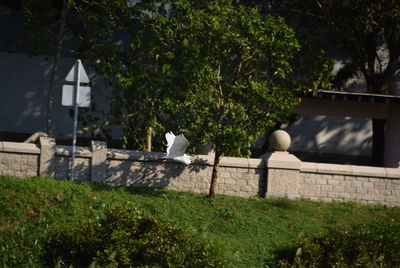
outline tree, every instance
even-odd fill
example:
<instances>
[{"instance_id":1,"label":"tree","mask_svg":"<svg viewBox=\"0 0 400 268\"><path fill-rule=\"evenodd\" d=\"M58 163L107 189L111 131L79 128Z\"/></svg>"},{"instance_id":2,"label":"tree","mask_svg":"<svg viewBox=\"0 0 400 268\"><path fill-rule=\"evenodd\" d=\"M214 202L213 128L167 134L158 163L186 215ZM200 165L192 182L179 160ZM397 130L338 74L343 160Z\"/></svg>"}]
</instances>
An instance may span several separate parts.
<instances>
[{"instance_id":1,"label":"tree","mask_svg":"<svg viewBox=\"0 0 400 268\"><path fill-rule=\"evenodd\" d=\"M366 81L368 92L378 94L389 94L391 89L391 82L400 69L400 2L396 0L375 1L371 0L346 0L342 1L322 0L313 0L309 1L284 1L276 2L273 9L279 13L290 18L295 28L312 37L318 44L326 49L338 49L346 52L345 59L346 67L337 75L338 79L347 71L347 78L357 72L361 72ZM374 164L379 166L383 165L384 132L385 121L380 119L373 119L373 152Z\"/></svg>"},{"instance_id":2,"label":"tree","mask_svg":"<svg viewBox=\"0 0 400 268\"><path fill-rule=\"evenodd\" d=\"M262 17L256 9L234 4L232 0L192 1L170 1L168 12L148 15L149 20L156 19L157 40L159 41L160 69L164 74L163 90L170 92L166 98L167 110L170 115L174 115L174 121L191 141L206 144L213 144L215 153L209 196L215 197L220 160L223 155L248 155L249 146L278 120L285 120L291 109L298 101L295 94L295 89L289 89L285 79L291 71L290 61L300 48L294 33L281 18L269 16Z\"/></svg>"}]
</instances>

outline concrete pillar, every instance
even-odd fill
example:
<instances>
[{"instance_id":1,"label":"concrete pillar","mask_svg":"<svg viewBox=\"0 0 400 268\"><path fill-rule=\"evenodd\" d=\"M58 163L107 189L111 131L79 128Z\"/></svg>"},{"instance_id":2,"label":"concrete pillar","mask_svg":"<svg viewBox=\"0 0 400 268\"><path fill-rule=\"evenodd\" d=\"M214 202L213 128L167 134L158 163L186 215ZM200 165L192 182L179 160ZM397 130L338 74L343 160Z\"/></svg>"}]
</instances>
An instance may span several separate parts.
<instances>
[{"instance_id":1,"label":"concrete pillar","mask_svg":"<svg viewBox=\"0 0 400 268\"><path fill-rule=\"evenodd\" d=\"M391 103L389 109L388 117L386 122L385 135L384 161L384 167L400 168L400 103Z\"/></svg>"},{"instance_id":2,"label":"concrete pillar","mask_svg":"<svg viewBox=\"0 0 400 268\"><path fill-rule=\"evenodd\" d=\"M265 159L267 179L266 186L266 197L279 197L298 198L299 194L298 187L300 175L301 161L293 155L287 152L287 150L290 146L291 140L289 135L286 131L280 130L276 130L271 135L269 139L270 149L275 151L267 154Z\"/></svg>"},{"instance_id":3,"label":"concrete pillar","mask_svg":"<svg viewBox=\"0 0 400 268\"><path fill-rule=\"evenodd\" d=\"M91 144L92 155L91 168L91 182L104 182L106 178L106 172L107 164L106 166L107 154L107 146L106 142L96 141L92 141Z\"/></svg>"},{"instance_id":4,"label":"concrete pillar","mask_svg":"<svg viewBox=\"0 0 400 268\"><path fill-rule=\"evenodd\" d=\"M56 166L56 143L54 138L46 137L40 137L40 156L39 173L40 175L55 176Z\"/></svg>"},{"instance_id":5,"label":"concrete pillar","mask_svg":"<svg viewBox=\"0 0 400 268\"><path fill-rule=\"evenodd\" d=\"M265 160L267 177L266 190L265 197L278 197L299 198L299 191L298 187L300 175L301 161L296 157L288 152L276 151L277 152L267 153Z\"/></svg>"}]
</instances>

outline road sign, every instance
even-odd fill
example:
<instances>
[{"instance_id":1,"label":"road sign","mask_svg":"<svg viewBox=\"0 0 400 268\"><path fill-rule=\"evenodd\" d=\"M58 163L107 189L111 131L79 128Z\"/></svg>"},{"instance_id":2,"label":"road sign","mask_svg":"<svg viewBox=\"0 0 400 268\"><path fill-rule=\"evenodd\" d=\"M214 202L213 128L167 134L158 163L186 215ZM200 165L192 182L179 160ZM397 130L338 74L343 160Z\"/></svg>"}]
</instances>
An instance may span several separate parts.
<instances>
[{"instance_id":1,"label":"road sign","mask_svg":"<svg viewBox=\"0 0 400 268\"><path fill-rule=\"evenodd\" d=\"M69 85L63 85L62 92L62 105L65 106L74 106L74 90L75 86ZM90 107L91 95L91 89L90 87L86 87L80 86L79 90L78 103L78 107Z\"/></svg>"},{"instance_id":2,"label":"road sign","mask_svg":"<svg viewBox=\"0 0 400 268\"><path fill-rule=\"evenodd\" d=\"M65 80L68 82L73 82L75 85L64 85L63 88L62 101L62 105L74 107L73 135L72 146L72 158L70 172L70 176L71 180L74 180L75 161L76 149L76 135L77 131L78 111L78 107L90 107L90 87L81 86L81 83L89 83L89 79L85 70L80 60L78 59L67 75Z\"/></svg>"},{"instance_id":3,"label":"road sign","mask_svg":"<svg viewBox=\"0 0 400 268\"><path fill-rule=\"evenodd\" d=\"M89 83L89 79L87 74L80 60L77 60L76 62L69 72L65 80L68 82L75 82L78 80L77 77L77 70L79 67L80 71L79 79L81 83Z\"/></svg>"}]
</instances>

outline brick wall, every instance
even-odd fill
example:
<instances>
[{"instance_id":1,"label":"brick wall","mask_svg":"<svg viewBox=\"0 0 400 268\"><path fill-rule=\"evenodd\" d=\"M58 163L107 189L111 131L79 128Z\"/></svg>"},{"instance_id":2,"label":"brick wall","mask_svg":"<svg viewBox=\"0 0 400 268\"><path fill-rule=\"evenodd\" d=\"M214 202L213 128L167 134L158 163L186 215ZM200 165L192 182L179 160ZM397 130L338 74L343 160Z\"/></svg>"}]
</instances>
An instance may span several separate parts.
<instances>
[{"instance_id":1,"label":"brick wall","mask_svg":"<svg viewBox=\"0 0 400 268\"><path fill-rule=\"evenodd\" d=\"M187 166L178 163L160 160L164 153L152 153L117 150L108 150L106 174L105 182L111 185L144 186L148 186L156 188L164 188L181 191L189 191L199 193L208 193L212 170L212 158L208 156L196 156L192 164ZM220 175L217 186L217 192L221 194L244 197L256 196L262 193L265 186L264 179L265 168L263 159L246 159L227 157L223 157L220 163Z\"/></svg>"},{"instance_id":2,"label":"brick wall","mask_svg":"<svg viewBox=\"0 0 400 268\"><path fill-rule=\"evenodd\" d=\"M359 166L310 163L302 163L302 167L300 170L299 193L302 197L313 200L332 201L355 201L367 204L371 204L378 203L390 206L400 206L400 169Z\"/></svg>"},{"instance_id":3,"label":"brick wall","mask_svg":"<svg viewBox=\"0 0 400 268\"><path fill-rule=\"evenodd\" d=\"M286 152L272 152L258 159L223 157L220 163L220 175L217 185L217 193L226 195L244 197L258 196L300 198L325 201L354 201L370 204L380 203L390 206L400 206L400 168L381 168L361 166L340 165L302 162L294 156ZM91 148L77 147L76 153L76 168L77 180L89 182L100 182L115 186L121 185L130 186L145 186L200 193L207 193L211 177L213 160L211 156L203 155L195 155L193 163L187 166L182 164L160 159L165 153L154 153L124 150L107 149L104 142L93 141ZM0 175L11 175L21 177L29 177L41 174L53 176L57 179L63 179L68 178L72 151L70 146L57 146L53 140L48 138L41 138L41 145L20 143L0 142Z\"/></svg>"},{"instance_id":4,"label":"brick wall","mask_svg":"<svg viewBox=\"0 0 400 268\"><path fill-rule=\"evenodd\" d=\"M0 142L0 175L10 175L20 177L29 177L38 175L39 161L40 149L38 145L33 144L29 144L8 142Z\"/></svg>"}]
</instances>

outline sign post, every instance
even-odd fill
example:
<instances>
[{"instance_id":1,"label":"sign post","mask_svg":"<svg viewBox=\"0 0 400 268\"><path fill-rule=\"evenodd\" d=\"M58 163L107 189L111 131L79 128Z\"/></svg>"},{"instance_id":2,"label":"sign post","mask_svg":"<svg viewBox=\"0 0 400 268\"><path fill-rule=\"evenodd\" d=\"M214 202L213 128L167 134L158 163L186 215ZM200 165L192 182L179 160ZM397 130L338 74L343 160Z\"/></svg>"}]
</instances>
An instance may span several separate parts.
<instances>
[{"instance_id":1,"label":"sign post","mask_svg":"<svg viewBox=\"0 0 400 268\"><path fill-rule=\"evenodd\" d=\"M68 82L73 82L75 85L64 85L62 95L62 106L73 106L74 108L73 130L72 149L72 158L70 172L70 179L73 180L75 179L75 166L76 144L77 129L78 117L78 107L90 107L90 87L84 87L79 84L84 83L89 83L89 80L85 70L82 64L79 58L69 72L65 80Z\"/></svg>"}]
</instances>

